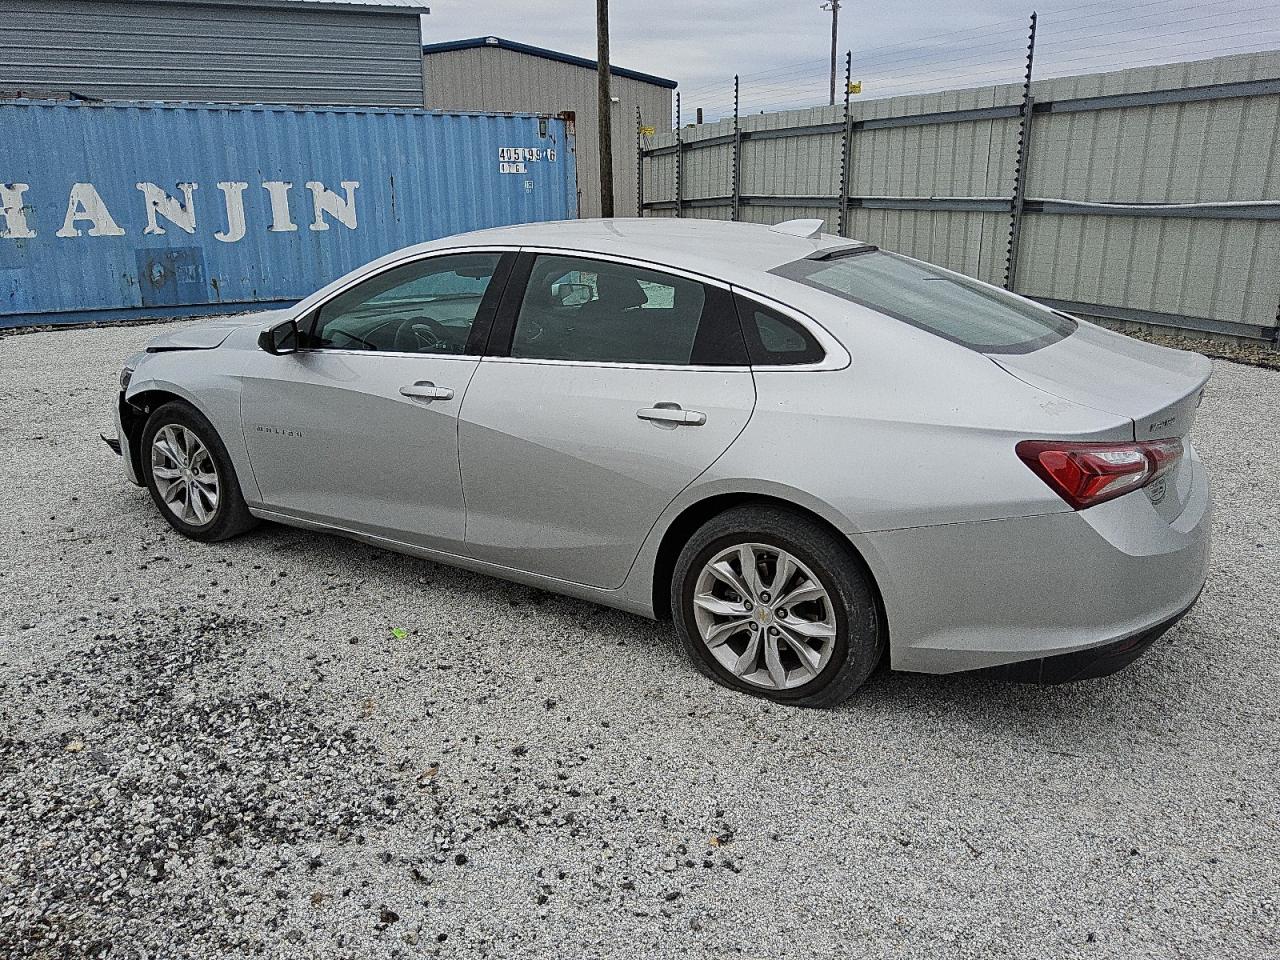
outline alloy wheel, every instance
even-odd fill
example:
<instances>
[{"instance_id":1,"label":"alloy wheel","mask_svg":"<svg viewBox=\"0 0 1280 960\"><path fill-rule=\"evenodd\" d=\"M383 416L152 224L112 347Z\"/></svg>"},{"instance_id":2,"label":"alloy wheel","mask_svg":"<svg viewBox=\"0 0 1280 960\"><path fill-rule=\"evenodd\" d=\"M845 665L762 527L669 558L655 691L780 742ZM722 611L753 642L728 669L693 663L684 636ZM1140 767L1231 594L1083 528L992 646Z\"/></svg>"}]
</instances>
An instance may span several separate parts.
<instances>
[{"instance_id":1,"label":"alloy wheel","mask_svg":"<svg viewBox=\"0 0 1280 960\"><path fill-rule=\"evenodd\" d=\"M741 543L718 552L701 568L693 597L694 617L700 638L721 666L743 682L767 689L788 690L814 681L829 663L835 644L837 627L832 599L820 580L799 558L776 546L759 543Z\"/></svg>"},{"instance_id":2,"label":"alloy wheel","mask_svg":"<svg viewBox=\"0 0 1280 960\"><path fill-rule=\"evenodd\" d=\"M162 427L156 432L151 445L151 472L158 492L166 507L182 522L194 526L204 526L213 520L219 504L219 480L210 451L195 433L182 425L170 423Z\"/></svg>"}]
</instances>

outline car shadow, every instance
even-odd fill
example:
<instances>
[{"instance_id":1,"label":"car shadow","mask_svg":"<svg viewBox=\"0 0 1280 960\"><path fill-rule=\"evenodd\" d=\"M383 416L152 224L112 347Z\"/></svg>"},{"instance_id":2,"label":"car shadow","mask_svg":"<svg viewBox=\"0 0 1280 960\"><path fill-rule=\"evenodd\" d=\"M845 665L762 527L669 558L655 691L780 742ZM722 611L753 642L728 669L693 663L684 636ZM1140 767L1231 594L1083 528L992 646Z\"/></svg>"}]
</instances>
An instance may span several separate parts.
<instances>
[{"instance_id":1,"label":"car shadow","mask_svg":"<svg viewBox=\"0 0 1280 960\"><path fill-rule=\"evenodd\" d=\"M1162 658L1158 671L1143 658L1116 676L1059 685L1038 685L995 679L977 672L941 675L894 672L883 665L849 701L826 713L847 722L895 722L923 716L943 718L953 730L972 729L1015 737L1030 736L1042 746L1060 736L1073 743L1088 729L1101 730L1121 728L1132 713L1134 688L1170 669L1173 658ZM338 561L346 576L358 578L411 578L428 588L502 608L523 608L577 625L591 625L610 633L611 639L652 651L651 656L680 657L671 625L585 601L396 552L342 536L265 523L232 542L249 552L266 551L295 559L301 553ZM711 683L690 670L690 683ZM1060 751L1046 746L1047 751L1075 755L1065 745ZM806 711L772 705L773 710Z\"/></svg>"}]
</instances>

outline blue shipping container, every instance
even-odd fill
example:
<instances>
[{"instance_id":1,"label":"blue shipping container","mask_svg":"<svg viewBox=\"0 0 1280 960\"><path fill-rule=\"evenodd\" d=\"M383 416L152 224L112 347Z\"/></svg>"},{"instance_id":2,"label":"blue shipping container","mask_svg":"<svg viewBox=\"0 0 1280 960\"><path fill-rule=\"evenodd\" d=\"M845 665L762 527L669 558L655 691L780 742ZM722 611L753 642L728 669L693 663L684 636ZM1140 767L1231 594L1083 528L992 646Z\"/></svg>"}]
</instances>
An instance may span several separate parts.
<instances>
[{"instance_id":1,"label":"blue shipping container","mask_svg":"<svg viewBox=\"0 0 1280 960\"><path fill-rule=\"evenodd\" d=\"M572 121L552 117L434 113L429 111L368 108L307 109L254 105L13 101L0 104L0 327L205 313L291 303L366 261L409 244L488 226L576 217L577 197Z\"/></svg>"}]
</instances>

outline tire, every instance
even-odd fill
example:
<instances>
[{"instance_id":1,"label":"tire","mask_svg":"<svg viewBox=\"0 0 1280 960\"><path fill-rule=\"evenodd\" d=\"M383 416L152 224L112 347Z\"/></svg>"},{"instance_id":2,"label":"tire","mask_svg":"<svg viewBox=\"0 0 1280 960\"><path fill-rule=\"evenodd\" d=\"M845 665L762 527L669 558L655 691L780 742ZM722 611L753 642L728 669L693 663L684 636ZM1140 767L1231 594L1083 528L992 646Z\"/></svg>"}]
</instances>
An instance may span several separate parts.
<instances>
[{"instance_id":1,"label":"tire","mask_svg":"<svg viewBox=\"0 0 1280 960\"><path fill-rule=\"evenodd\" d=\"M888 640L873 589L860 559L848 544L808 516L782 508L762 505L734 507L708 521L687 541L676 562L671 585L672 615L685 653L703 674L731 688L786 705L830 708L851 696L883 660ZM741 578L743 546L756 561L755 601L751 603L723 574L738 574L739 586L752 587ZM764 588L775 586L780 557L785 553L783 596L801 597L792 609ZM760 643L752 660L750 646L758 636ZM771 642L778 655L767 658ZM711 644L703 640L704 630L714 639ZM810 653L803 655L796 643L803 644ZM733 626L740 618L747 621L742 628Z\"/></svg>"},{"instance_id":2,"label":"tire","mask_svg":"<svg viewBox=\"0 0 1280 960\"><path fill-rule=\"evenodd\" d=\"M206 542L220 541L239 535L256 525L257 521L248 511L235 472L225 448L212 424L200 413L184 402L172 401L156 409L147 420L141 435L141 461L145 483L161 515L176 530L191 539ZM156 477L157 470L178 473L188 472L194 480L180 479L170 487L167 478ZM189 489L210 490L210 476L216 478L216 500L203 493L186 496ZM162 451L167 450L181 458L193 450L190 462L181 463ZM156 448L156 435L162 435L162 450ZM193 435L198 445L189 442ZM166 490L172 495L166 500Z\"/></svg>"}]
</instances>

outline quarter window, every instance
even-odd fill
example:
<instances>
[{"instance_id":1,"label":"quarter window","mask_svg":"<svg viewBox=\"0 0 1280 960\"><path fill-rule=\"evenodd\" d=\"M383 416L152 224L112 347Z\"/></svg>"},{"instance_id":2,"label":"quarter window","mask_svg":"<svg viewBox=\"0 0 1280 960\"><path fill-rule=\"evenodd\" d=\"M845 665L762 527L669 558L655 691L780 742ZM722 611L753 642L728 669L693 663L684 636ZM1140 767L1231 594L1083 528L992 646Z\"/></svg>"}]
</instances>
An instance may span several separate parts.
<instances>
[{"instance_id":1,"label":"quarter window","mask_svg":"<svg viewBox=\"0 0 1280 960\"><path fill-rule=\"evenodd\" d=\"M512 357L532 359L677 365L705 365L746 364L745 349L728 293L692 280L634 266L567 256L540 255L535 258L516 320L510 351Z\"/></svg>"},{"instance_id":2,"label":"quarter window","mask_svg":"<svg viewBox=\"0 0 1280 960\"><path fill-rule=\"evenodd\" d=\"M817 363L825 357L824 351L810 331L796 320L739 295L736 299L739 316L743 326L751 363L758 366L791 365Z\"/></svg>"},{"instance_id":3,"label":"quarter window","mask_svg":"<svg viewBox=\"0 0 1280 960\"><path fill-rule=\"evenodd\" d=\"M468 338L501 256L497 253L477 253L435 257L394 268L361 283L320 306L310 342L313 347L337 349L456 355L465 353Z\"/></svg>"}]
</instances>

